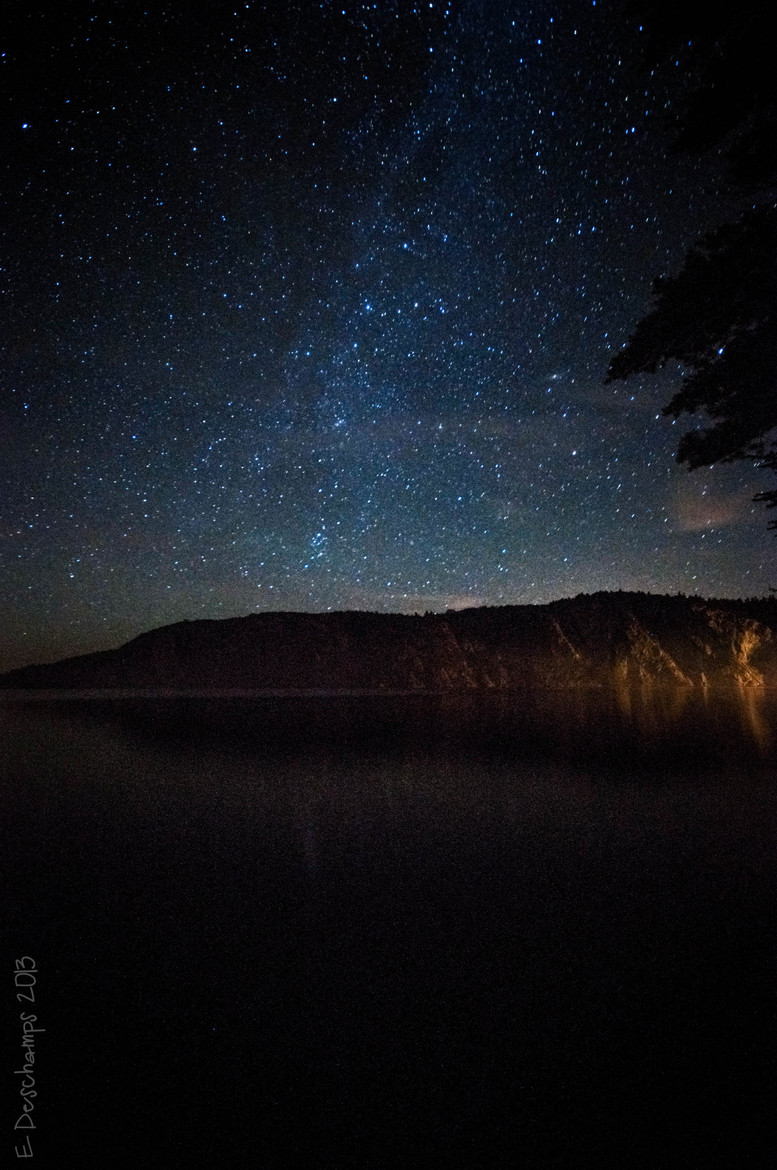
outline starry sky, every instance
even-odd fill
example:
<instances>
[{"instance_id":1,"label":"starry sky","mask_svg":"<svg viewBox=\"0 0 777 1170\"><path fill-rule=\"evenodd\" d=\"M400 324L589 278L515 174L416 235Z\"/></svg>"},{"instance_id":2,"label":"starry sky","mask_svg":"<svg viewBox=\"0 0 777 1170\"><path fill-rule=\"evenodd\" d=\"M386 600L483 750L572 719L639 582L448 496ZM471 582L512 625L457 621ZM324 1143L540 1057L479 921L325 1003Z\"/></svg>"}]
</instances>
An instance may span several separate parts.
<instances>
[{"instance_id":1,"label":"starry sky","mask_svg":"<svg viewBox=\"0 0 777 1170\"><path fill-rule=\"evenodd\" d=\"M675 423L659 414L678 384L678 370L605 386L606 365L648 306L652 277L678 269L688 245L738 208L722 181L722 161L672 155L664 117L691 81L686 57L652 63L644 54L646 32L621 0L492 0L156 4L98 2L14 6L3 53L0 465L0 669L105 648L166 622L280 609L418 612L479 604L536 603L606 588L726 596L761 595L773 581L774 537L752 495L773 482L747 464L687 473L673 456L688 418Z\"/></svg>"}]
</instances>

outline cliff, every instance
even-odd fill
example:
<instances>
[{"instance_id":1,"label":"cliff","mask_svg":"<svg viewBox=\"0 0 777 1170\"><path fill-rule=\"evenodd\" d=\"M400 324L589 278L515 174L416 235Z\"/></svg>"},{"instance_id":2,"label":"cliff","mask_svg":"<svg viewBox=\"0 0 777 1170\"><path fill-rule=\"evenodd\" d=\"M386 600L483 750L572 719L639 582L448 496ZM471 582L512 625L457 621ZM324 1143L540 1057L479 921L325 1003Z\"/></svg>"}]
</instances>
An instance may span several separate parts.
<instances>
[{"instance_id":1,"label":"cliff","mask_svg":"<svg viewBox=\"0 0 777 1170\"><path fill-rule=\"evenodd\" d=\"M538 606L487 607L424 617L353 612L322 613L265 613L217 621L181 622L146 633L116 649L69 659L50 665L25 667L0 676L0 688L42 689L165 688L182 689L426 691L441 692L522 689L528 687L577 688L636 683L695 689L726 686L767 687L777 686L777 601L705 601L695 598L600 592Z\"/></svg>"}]
</instances>

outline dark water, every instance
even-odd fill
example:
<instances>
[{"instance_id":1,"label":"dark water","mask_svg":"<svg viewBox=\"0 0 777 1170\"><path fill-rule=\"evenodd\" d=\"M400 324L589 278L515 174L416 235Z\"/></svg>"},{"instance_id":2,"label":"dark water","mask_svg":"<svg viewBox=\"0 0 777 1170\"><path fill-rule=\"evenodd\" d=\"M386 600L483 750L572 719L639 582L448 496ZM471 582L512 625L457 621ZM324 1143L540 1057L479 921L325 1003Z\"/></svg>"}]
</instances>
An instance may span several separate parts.
<instances>
[{"instance_id":1,"label":"dark water","mask_svg":"<svg viewBox=\"0 0 777 1170\"><path fill-rule=\"evenodd\" d=\"M12 1165L20 1110L21 1010L38 1014L33 1165L196 1167L549 1166L756 1167L776 1164L777 712L773 700L738 693L714 704L670 695L557 696L553 706L515 697L472 700L384 698L94 700L0 705L2 737L2 852L9 931L4 996L10 1008L4 1081L11 1103L2 1143ZM14 1001L13 960L24 955L36 961L35 1008Z\"/></svg>"}]
</instances>

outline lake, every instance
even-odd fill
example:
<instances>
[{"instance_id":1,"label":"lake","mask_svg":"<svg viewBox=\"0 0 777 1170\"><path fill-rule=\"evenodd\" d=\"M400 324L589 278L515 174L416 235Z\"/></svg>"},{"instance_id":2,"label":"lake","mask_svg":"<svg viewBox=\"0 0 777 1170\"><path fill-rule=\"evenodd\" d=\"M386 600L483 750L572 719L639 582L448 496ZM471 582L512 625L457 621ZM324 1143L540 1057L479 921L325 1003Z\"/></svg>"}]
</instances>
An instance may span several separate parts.
<instances>
[{"instance_id":1,"label":"lake","mask_svg":"<svg viewBox=\"0 0 777 1170\"><path fill-rule=\"evenodd\" d=\"M773 696L741 691L714 700L675 692L625 691L548 696L93 696L2 700L2 849L9 937L5 998L10 1007L5 1083L12 1098L3 1142L10 1160L26 1135L39 1165L209 1167L551 1166L756 1167L774 1164L777 916L777 704ZM34 1129L12 1131L21 1112L22 1012L36 1014ZM16 1001L12 961L29 957L33 975L20 981L36 1002Z\"/></svg>"}]
</instances>

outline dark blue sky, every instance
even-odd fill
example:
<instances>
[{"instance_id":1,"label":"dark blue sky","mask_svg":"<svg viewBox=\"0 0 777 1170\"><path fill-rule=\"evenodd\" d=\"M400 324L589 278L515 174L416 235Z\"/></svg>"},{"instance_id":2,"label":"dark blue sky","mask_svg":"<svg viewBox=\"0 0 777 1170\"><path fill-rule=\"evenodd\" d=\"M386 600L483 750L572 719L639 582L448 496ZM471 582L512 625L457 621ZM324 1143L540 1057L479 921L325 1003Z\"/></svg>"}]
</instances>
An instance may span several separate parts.
<instances>
[{"instance_id":1,"label":"dark blue sky","mask_svg":"<svg viewBox=\"0 0 777 1170\"><path fill-rule=\"evenodd\" d=\"M688 82L687 58L646 65L638 20L612 2L340 3L100 5L17 6L3 62L7 93L3 139L1 668L114 645L143 630L183 618L230 616L265 609L354 608L410 612L470 604L536 602L605 588L739 596L764 593L772 581L774 539L751 495L771 482L745 464L688 474L673 461L682 426L659 416L677 384L676 372L604 386L606 365L648 305L652 277L678 268L688 245L736 206L719 186L720 163L670 155L663 115Z\"/></svg>"}]
</instances>

